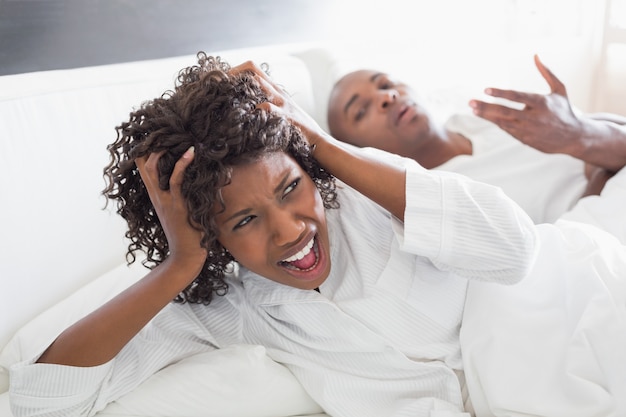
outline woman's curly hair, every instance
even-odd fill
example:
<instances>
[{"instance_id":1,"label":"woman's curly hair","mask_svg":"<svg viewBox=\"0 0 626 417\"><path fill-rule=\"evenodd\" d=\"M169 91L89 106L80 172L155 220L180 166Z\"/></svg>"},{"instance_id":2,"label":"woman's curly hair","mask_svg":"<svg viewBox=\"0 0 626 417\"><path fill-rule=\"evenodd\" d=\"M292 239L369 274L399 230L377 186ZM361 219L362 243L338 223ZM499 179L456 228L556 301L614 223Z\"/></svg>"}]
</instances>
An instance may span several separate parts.
<instances>
[{"instance_id":1,"label":"woman's curly hair","mask_svg":"<svg viewBox=\"0 0 626 417\"><path fill-rule=\"evenodd\" d=\"M127 262L135 262L137 250L145 252L144 265L151 269L165 260L169 251L167 239L135 164L135 159L152 153L163 152L158 162L159 184L162 189L167 189L175 164L189 147L195 146L195 157L185 171L181 191L186 202L190 223L204 232L201 244L207 251L208 255L202 270L192 283L175 298L175 302L210 303L214 293L221 296L229 290L224 274L232 269L234 258L218 243L218 229L212 214L223 208L219 190L230 182L231 169L236 165L253 161L270 152L285 152L293 157L311 177L319 189L326 208L337 207L334 178L318 164L300 130L284 118L257 108L258 104L268 99L253 75L247 72L231 75L229 64L218 57L211 57L200 51L197 64L180 71L173 91L167 91L160 97L143 103L140 108L130 114L129 120L116 127L117 140L106 148L110 153L110 163L103 169L106 186L102 193L109 199L116 202L117 211L128 223L126 235L130 240L127 253Z\"/></svg>"}]
</instances>

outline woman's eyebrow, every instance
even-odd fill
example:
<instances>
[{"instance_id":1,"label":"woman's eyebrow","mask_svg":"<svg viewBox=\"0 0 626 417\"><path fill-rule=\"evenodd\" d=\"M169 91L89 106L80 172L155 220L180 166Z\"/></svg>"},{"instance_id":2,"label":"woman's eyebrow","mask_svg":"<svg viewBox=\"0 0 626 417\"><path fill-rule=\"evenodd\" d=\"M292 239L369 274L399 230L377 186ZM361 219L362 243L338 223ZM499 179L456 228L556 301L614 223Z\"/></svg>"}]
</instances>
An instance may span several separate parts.
<instances>
[{"instance_id":1,"label":"woman's eyebrow","mask_svg":"<svg viewBox=\"0 0 626 417\"><path fill-rule=\"evenodd\" d=\"M283 176L281 180L274 190L274 194L278 194L282 192L289 180L292 171L287 171ZM252 208L245 208L234 213L226 218L224 222L229 222L235 218L246 215L252 212Z\"/></svg>"},{"instance_id":2,"label":"woman's eyebrow","mask_svg":"<svg viewBox=\"0 0 626 417\"><path fill-rule=\"evenodd\" d=\"M275 187L274 192L276 194L281 193L284 188L285 188L287 183L289 180L291 173L291 171L289 171L285 173L282 179L279 184Z\"/></svg>"},{"instance_id":3,"label":"woman's eyebrow","mask_svg":"<svg viewBox=\"0 0 626 417\"><path fill-rule=\"evenodd\" d=\"M246 208L234 213L230 216L224 221L225 223L230 221L238 217L249 214L252 210L251 208Z\"/></svg>"}]
</instances>

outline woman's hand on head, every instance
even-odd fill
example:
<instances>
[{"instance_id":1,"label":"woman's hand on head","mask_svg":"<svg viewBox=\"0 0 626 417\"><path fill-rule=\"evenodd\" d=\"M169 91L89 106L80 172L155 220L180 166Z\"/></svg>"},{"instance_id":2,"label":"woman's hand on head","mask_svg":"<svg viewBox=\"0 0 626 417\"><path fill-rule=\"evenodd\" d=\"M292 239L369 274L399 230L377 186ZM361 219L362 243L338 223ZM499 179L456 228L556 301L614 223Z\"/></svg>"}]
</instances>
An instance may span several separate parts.
<instances>
[{"instance_id":1,"label":"woman's hand on head","mask_svg":"<svg viewBox=\"0 0 626 417\"><path fill-rule=\"evenodd\" d=\"M323 140L328 135L310 115L302 109L282 87L277 84L259 67L251 61L248 61L231 69L231 74L235 75L244 72L250 72L257 80L266 94L268 101L260 104L257 107L266 111L283 116L300 128L309 144L313 146L317 144L319 140Z\"/></svg>"},{"instance_id":2,"label":"woman's hand on head","mask_svg":"<svg viewBox=\"0 0 626 417\"><path fill-rule=\"evenodd\" d=\"M192 226L188 219L188 213L185 200L182 195L181 188L184 172L194 158L194 150L191 146L176 163L169 182L169 190L162 190L159 186L159 175L157 165L162 153L152 153L147 156L137 158L135 162L165 234L169 245L169 259L175 262L184 262L188 265L197 265L198 273L204 264L207 254L206 250L200 246L203 232Z\"/></svg>"}]
</instances>

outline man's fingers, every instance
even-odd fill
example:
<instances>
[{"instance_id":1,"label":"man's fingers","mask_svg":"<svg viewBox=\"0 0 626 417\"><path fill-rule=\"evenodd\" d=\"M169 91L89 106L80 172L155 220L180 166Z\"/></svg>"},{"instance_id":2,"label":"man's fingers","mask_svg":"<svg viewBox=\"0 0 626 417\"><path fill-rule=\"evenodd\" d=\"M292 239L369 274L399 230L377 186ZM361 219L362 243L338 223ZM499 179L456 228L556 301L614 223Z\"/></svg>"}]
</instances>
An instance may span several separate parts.
<instances>
[{"instance_id":1,"label":"man's fingers","mask_svg":"<svg viewBox=\"0 0 626 417\"><path fill-rule=\"evenodd\" d=\"M503 120L517 120L524 117L523 111L503 105L476 100L471 100L470 104L475 114L488 120L495 122L499 122Z\"/></svg>"},{"instance_id":2,"label":"man's fingers","mask_svg":"<svg viewBox=\"0 0 626 417\"><path fill-rule=\"evenodd\" d=\"M535 106L541 99L542 95L514 90L508 90L493 88L485 88L485 93L490 96L498 98L502 98L514 102L519 103L530 106Z\"/></svg>"},{"instance_id":3,"label":"man's fingers","mask_svg":"<svg viewBox=\"0 0 626 417\"><path fill-rule=\"evenodd\" d=\"M566 88L564 84L559 80L549 68L544 65L536 54L534 57L535 64L537 68L541 74L548 84L552 93L555 93L560 95L567 96Z\"/></svg>"}]
</instances>

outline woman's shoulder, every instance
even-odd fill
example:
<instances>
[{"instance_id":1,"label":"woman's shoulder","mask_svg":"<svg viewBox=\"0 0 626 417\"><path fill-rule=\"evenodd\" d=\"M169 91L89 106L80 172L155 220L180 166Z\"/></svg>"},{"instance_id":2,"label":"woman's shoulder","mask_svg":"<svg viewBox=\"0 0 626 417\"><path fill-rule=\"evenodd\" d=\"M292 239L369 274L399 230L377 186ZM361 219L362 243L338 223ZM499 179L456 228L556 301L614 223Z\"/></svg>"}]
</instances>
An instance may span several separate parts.
<instances>
[{"instance_id":1,"label":"woman's shoulder","mask_svg":"<svg viewBox=\"0 0 626 417\"><path fill-rule=\"evenodd\" d=\"M330 227L337 227L338 224L345 225L354 225L358 227L370 225L376 225L382 222L388 224L391 214L381 206L351 187L339 181L337 183L337 200L340 208L327 210L327 216Z\"/></svg>"}]
</instances>

